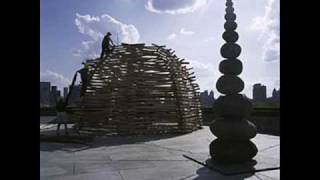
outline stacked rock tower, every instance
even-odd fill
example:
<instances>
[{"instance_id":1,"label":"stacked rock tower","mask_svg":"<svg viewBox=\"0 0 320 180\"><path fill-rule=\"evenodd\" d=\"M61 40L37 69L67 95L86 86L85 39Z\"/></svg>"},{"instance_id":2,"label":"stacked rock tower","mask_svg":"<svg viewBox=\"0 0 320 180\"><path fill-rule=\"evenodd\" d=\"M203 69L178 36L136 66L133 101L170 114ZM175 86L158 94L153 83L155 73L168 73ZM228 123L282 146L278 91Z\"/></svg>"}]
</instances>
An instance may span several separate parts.
<instances>
[{"instance_id":1,"label":"stacked rock tower","mask_svg":"<svg viewBox=\"0 0 320 180\"><path fill-rule=\"evenodd\" d=\"M237 58L241 52L241 47L235 43L239 37L236 31L237 25L235 21L236 15L234 12L233 4L232 0L227 0L226 5L226 12L225 19L226 21L224 25L225 31L223 34L223 38L226 42L221 48L221 55L226 59L221 62L219 66L219 71L224 74L217 80L216 87L220 93L225 94L221 96L215 101L214 108L217 114L217 118L211 123L210 128L211 132L217 137L210 145L210 154L213 161L228 163L239 163L249 161L256 155L258 150L254 143L249 140L256 136L257 130L254 124L253 124L247 120L252 109L252 105L250 101L241 94L239 94L244 88L244 82L237 76L243 71L242 62Z\"/></svg>"}]
</instances>

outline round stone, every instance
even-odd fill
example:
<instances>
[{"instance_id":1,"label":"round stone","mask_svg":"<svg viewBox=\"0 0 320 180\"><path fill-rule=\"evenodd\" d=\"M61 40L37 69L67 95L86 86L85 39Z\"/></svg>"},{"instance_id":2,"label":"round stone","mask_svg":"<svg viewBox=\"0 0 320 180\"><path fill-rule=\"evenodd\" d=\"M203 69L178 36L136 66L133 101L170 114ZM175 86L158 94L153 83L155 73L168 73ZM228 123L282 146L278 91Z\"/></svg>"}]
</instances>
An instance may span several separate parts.
<instances>
[{"instance_id":1,"label":"round stone","mask_svg":"<svg viewBox=\"0 0 320 180\"><path fill-rule=\"evenodd\" d=\"M248 140L255 137L257 133L257 129L255 125L252 123L246 120L236 121L230 121L223 118L213 121L210 127L211 132L216 136L221 139L230 140Z\"/></svg>"},{"instance_id":2,"label":"round stone","mask_svg":"<svg viewBox=\"0 0 320 180\"><path fill-rule=\"evenodd\" d=\"M232 21L227 21L226 23L225 21L224 28L227 30L235 30L237 27L237 23Z\"/></svg>"},{"instance_id":3,"label":"round stone","mask_svg":"<svg viewBox=\"0 0 320 180\"><path fill-rule=\"evenodd\" d=\"M224 32L222 36L224 40L226 40L228 42L236 42L238 40L239 36L237 32L228 30Z\"/></svg>"},{"instance_id":4,"label":"round stone","mask_svg":"<svg viewBox=\"0 0 320 180\"><path fill-rule=\"evenodd\" d=\"M226 13L224 17L225 17L225 20L230 21L235 21L236 19L236 14L232 13Z\"/></svg>"},{"instance_id":5,"label":"round stone","mask_svg":"<svg viewBox=\"0 0 320 180\"><path fill-rule=\"evenodd\" d=\"M226 13L233 13L234 12L234 8L232 7L228 7L225 9Z\"/></svg>"},{"instance_id":6,"label":"round stone","mask_svg":"<svg viewBox=\"0 0 320 180\"><path fill-rule=\"evenodd\" d=\"M234 95L220 96L215 102L213 108L215 112L216 112L218 117L222 117L226 119L226 120L230 119L231 120L241 120L249 117L252 111L253 107L251 102L241 94L232 94Z\"/></svg>"},{"instance_id":7,"label":"round stone","mask_svg":"<svg viewBox=\"0 0 320 180\"><path fill-rule=\"evenodd\" d=\"M243 68L242 63L240 60L236 59L227 59L229 60L224 60L220 62L219 67L219 71L224 74L229 75L237 75L241 74Z\"/></svg>"},{"instance_id":8,"label":"round stone","mask_svg":"<svg viewBox=\"0 0 320 180\"><path fill-rule=\"evenodd\" d=\"M232 75L222 75L218 80L216 84L216 87L219 92L223 94L228 94L226 95L235 94L241 92L244 88L244 83L239 77Z\"/></svg>"},{"instance_id":9,"label":"round stone","mask_svg":"<svg viewBox=\"0 0 320 180\"><path fill-rule=\"evenodd\" d=\"M241 51L241 47L237 44L233 43L225 43L221 48L220 52L222 56L222 57L227 58L236 58L240 55Z\"/></svg>"},{"instance_id":10,"label":"round stone","mask_svg":"<svg viewBox=\"0 0 320 180\"><path fill-rule=\"evenodd\" d=\"M254 143L249 140L245 141L229 141L221 139L218 138L211 142L210 147L209 145L210 150L210 154L213 160L223 163L237 163L246 162L252 160L253 157L257 154L258 150Z\"/></svg>"},{"instance_id":11,"label":"round stone","mask_svg":"<svg viewBox=\"0 0 320 180\"><path fill-rule=\"evenodd\" d=\"M211 158L205 161L206 165L208 165L210 167L218 167L225 166L225 167L230 165L234 167L241 167L241 169L253 170L257 163L257 161L253 159L245 162L235 163L224 163L218 162ZM246 174L242 174L241 177L241 179L246 179L252 176L251 172Z\"/></svg>"}]
</instances>

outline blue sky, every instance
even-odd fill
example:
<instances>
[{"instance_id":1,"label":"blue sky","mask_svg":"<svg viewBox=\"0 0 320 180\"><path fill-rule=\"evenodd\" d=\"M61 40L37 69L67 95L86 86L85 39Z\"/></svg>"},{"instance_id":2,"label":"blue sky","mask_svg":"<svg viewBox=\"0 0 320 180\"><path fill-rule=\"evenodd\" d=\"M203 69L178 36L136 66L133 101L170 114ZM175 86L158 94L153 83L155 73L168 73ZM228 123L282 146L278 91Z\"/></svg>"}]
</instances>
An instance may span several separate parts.
<instances>
[{"instance_id":1,"label":"blue sky","mask_svg":"<svg viewBox=\"0 0 320 180\"><path fill-rule=\"evenodd\" d=\"M225 1L219 0L89 0L41 0L40 31L40 81L50 81L60 89L69 84L75 71L81 67L81 62L89 58L99 57L102 37L107 31L111 31L113 40L117 43L117 34L119 42L155 44L164 45L176 51L176 55L189 61L194 69L201 90L214 90L216 98L219 94L215 87L216 80L222 75L218 70L219 62L223 60L220 54L220 48L224 42L222 38L224 19ZM278 89L280 84L279 77L279 39L279 0L234 0L235 13L237 14L238 32L240 36L238 43L242 48L242 52L239 58L243 63L244 69L240 77L247 83L243 93L252 98L252 84L257 83L267 84L269 97L274 87Z\"/></svg>"}]
</instances>

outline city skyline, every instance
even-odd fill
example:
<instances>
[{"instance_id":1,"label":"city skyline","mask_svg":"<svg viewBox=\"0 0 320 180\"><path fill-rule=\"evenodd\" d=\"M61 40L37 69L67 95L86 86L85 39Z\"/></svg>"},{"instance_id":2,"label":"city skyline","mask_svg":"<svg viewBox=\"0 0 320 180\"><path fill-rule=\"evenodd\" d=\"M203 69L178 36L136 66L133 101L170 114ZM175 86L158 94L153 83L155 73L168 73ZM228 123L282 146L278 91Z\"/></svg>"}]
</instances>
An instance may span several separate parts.
<instances>
[{"instance_id":1,"label":"city skyline","mask_svg":"<svg viewBox=\"0 0 320 180\"><path fill-rule=\"evenodd\" d=\"M60 88L54 84L51 83L53 82L45 81L40 81L40 85L42 83L50 83L50 87L56 86L57 87L57 91L60 91L62 97L66 97L64 96L68 93L65 93L65 89L67 88L67 92L69 92L69 87L71 84L68 85L68 86ZM268 88L266 85L266 92L271 91L271 94L266 94L266 98L269 98L273 96L274 90L278 91L281 89L279 88ZM214 89L204 89L199 91L201 93L208 91L206 92L210 93L212 92L214 93L214 97L216 97L217 99L219 92L217 91L212 90ZM260 83L254 83L252 87L253 92L254 91L254 86L259 84L263 86L265 86L264 84ZM248 96L247 94L243 93L241 94L245 94L248 98L253 99L253 94L253 93L252 94L251 92L252 96ZM81 84L76 84L74 85L78 86Z\"/></svg>"},{"instance_id":2,"label":"city skyline","mask_svg":"<svg viewBox=\"0 0 320 180\"><path fill-rule=\"evenodd\" d=\"M215 88L215 84L220 75L218 64L223 60L220 54L220 48L224 43L222 37L224 20L222 17L224 13L224 2L213 0L183 0L178 1L156 0L111 0L77 1L73 0L65 1L59 0L53 1L41 0L40 41L40 80L53 82L61 90L70 83L75 71L81 68L81 62L88 58L97 57L100 52L100 45L102 37L107 31L111 31L115 42L140 43L165 45L175 51L178 57L186 59L194 69L196 78L201 90L214 90L216 96L220 95ZM239 58L245 67L241 77L246 83L244 92L248 97L252 97L252 86L257 82L268 85L267 95L271 96L273 88L279 88L280 84L279 77L279 0L243 0L234 2L237 7L236 11L238 24L237 32L241 35L239 41L243 51Z\"/></svg>"}]
</instances>

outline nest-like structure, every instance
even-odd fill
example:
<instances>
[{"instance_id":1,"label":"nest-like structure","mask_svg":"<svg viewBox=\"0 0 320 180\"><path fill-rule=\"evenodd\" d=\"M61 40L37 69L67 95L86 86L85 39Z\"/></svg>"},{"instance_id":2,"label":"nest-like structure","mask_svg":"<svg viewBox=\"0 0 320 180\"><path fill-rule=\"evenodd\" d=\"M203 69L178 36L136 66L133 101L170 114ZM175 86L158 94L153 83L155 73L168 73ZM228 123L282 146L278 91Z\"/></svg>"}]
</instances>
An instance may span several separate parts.
<instances>
[{"instance_id":1,"label":"nest-like structure","mask_svg":"<svg viewBox=\"0 0 320 180\"><path fill-rule=\"evenodd\" d=\"M153 45L148 47L143 44L122 44L115 47L113 51L108 56L103 59L99 59L87 60L86 62L89 67L90 80L86 91L78 107L73 109L74 113L77 117L77 122L81 131L86 131L121 134L151 134L174 133L185 133L193 131L201 127L202 123L199 96L199 88L195 81L194 73L189 72L192 68L186 68L187 62L177 57L174 53L162 46Z\"/></svg>"}]
</instances>

